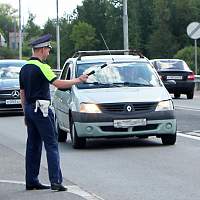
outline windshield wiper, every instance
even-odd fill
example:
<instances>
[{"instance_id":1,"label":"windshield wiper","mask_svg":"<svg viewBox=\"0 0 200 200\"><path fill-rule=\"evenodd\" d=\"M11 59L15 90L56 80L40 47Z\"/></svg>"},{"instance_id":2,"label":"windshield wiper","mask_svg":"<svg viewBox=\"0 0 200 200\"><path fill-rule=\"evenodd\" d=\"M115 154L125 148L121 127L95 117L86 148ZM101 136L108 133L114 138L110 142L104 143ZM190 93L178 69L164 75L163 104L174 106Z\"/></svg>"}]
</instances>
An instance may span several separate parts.
<instances>
[{"instance_id":1,"label":"windshield wiper","mask_svg":"<svg viewBox=\"0 0 200 200\"><path fill-rule=\"evenodd\" d=\"M146 84L146 83L130 82L124 82L119 84L124 84L126 86L139 86L137 87L141 86L148 87L153 87L153 85L149 83Z\"/></svg>"},{"instance_id":2,"label":"windshield wiper","mask_svg":"<svg viewBox=\"0 0 200 200\"><path fill-rule=\"evenodd\" d=\"M98 67L97 68L96 70L93 70L87 74L89 76L95 73L96 73L96 71L98 68L102 69L108 65L109 64L105 63L100 66Z\"/></svg>"},{"instance_id":3,"label":"windshield wiper","mask_svg":"<svg viewBox=\"0 0 200 200\"><path fill-rule=\"evenodd\" d=\"M84 84L88 85L86 84L91 85L99 86L110 87L119 87L123 86L123 83L108 83L94 82L86 82L82 83Z\"/></svg>"},{"instance_id":4,"label":"windshield wiper","mask_svg":"<svg viewBox=\"0 0 200 200\"><path fill-rule=\"evenodd\" d=\"M153 87L153 85L149 83L149 84L144 83L130 82L119 82L109 83L93 82L85 82L82 84L95 85L101 86L112 87L116 87L131 86L140 86L149 87Z\"/></svg>"}]
</instances>

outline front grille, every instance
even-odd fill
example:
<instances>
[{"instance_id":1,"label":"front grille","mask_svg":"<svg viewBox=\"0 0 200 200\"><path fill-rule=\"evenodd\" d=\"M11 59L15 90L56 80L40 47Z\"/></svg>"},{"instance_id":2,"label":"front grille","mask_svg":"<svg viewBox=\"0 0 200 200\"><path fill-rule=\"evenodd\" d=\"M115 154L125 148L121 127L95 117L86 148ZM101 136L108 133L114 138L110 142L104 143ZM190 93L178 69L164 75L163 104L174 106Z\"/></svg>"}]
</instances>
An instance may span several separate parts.
<instances>
[{"instance_id":1,"label":"front grille","mask_svg":"<svg viewBox=\"0 0 200 200\"><path fill-rule=\"evenodd\" d=\"M127 110L127 106L130 106L132 108L131 111L131 112L138 111L151 111L155 110L155 109L157 105L157 103L153 102L148 102L146 103L119 103L103 104L99 104L98 106L101 110L103 112L128 112Z\"/></svg>"},{"instance_id":2,"label":"front grille","mask_svg":"<svg viewBox=\"0 0 200 200\"><path fill-rule=\"evenodd\" d=\"M19 99L20 98L18 94L17 96L12 96L12 92L17 91L19 95L19 91L20 93L19 89L15 89L17 90L13 89L11 90L0 90L0 101L10 99Z\"/></svg>"},{"instance_id":3,"label":"front grille","mask_svg":"<svg viewBox=\"0 0 200 200\"><path fill-rule=\"evenodd\" d=\"M153 130L157 129L158 125L159 124L149 124L145 126L138 126L132 127L132 131L134 132L135 131L142 131ZM128 132L128 128L116 128L113 126L102 126L100 127L102 131L107 132Z\"/></svg>"}]
</instances>

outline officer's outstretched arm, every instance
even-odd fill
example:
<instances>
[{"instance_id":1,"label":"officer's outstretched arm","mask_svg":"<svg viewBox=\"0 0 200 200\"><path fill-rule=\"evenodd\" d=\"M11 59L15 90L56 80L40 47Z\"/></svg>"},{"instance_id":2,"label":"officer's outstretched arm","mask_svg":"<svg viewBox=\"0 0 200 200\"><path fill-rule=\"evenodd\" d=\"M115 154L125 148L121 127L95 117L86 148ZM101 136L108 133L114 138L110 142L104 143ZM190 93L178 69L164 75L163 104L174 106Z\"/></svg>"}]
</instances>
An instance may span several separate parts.
<instances>
[{"instance_id":1,"label":"officer's outstretched arm","mask_svg":"<svg viewBox=\"0 0 200 200\"><path fill-rule=\"evenodd\" d=\"M61 89L70 88L72 87L72 85L78 84L86 81L88 77L88 75L81 75L80 77L69 80L57 80L56 78L55 82L54 80L52 84L56 87Z\"/></svg>"}]
</instances>

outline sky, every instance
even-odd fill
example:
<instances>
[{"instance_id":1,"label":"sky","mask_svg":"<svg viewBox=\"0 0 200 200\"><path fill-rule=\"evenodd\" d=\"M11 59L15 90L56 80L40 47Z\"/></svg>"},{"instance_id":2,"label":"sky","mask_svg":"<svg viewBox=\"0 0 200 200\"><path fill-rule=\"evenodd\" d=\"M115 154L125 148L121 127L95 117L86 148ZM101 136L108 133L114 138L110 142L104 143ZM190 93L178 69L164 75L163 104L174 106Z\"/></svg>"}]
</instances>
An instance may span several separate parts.
<instances>
[{"instance_id":1,"label":"sky","mask_svg":"<svg viewBox=\"0 0 200 200\"><path fill-rule=\"evenodd\" d=\"M51 19L56 18L56 0L21 0L21 14L22 24L25 24L27 21L29 12L35 15L36 17L34 22L38 25L42 27L48 19L49 18ZM82 0L58 0L59 7L58 5L59 11L59 17L61 17L63 16L65 12L70 15L77 6L82 4ZM19 9L19 0L0 0L0 3L3 3L10 4L13 8L18 9Z\"/></svg>"}]
</instances>

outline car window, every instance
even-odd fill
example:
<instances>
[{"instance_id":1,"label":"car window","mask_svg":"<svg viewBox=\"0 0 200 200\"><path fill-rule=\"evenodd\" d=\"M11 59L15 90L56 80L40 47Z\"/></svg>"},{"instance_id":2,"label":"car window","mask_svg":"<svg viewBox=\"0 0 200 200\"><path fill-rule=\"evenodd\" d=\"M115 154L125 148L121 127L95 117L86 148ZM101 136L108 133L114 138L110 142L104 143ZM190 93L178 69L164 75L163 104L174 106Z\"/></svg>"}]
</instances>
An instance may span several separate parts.
<instances>
[{"instance_id":1,"label":"car window","mask_svg":"<svg viewBox=\"0 0 200 200\"><path fill-rule=\"evenodd\" d=\"M18 62L20 63L15 62L17 63L11 62L12 63L8 62L3 62L1 63L0 64L0 79L18 79L19 77L19 73L21 69L21 67L26 63L24 62Z\"/></svg>"},{"instance_id":2,"label":"car window","mask_svg":"<svg viewBox=\"0 0 200 200\"><path fill-rule=\"evenodd\" d=\"M156 69L161 70L169 69L170 71L170 69L183 70L188 70L189 68L185 62L181 60L165 60L161 61L156 61L156 66L155 64Z\"/></svg>"},{"instance_id":3,"label":"car window","mask_svg":"<svg viewBox=\"0 0 200 200\"><path fill-rule=\"evenodd\" d=\"M60 79L65 80L68 67L69 67L69 63L66 63L63 68L63 69L61 73Z\"/></svg>"},{"instance_id":4,"label":"car window","mask_svg":"<svg viewBox=\"0 0 200 200\"><path fill-rule=\"evenodd\" d=\"M95 73L89 77L85 85L81 84L77 87L89 87L87 88L101 87L106 86L104 87L115 86L124 86L123 83L127 86L133 87L142 86L159 86L160 84L159 80L155 74L152 68L149 63L136 62L132 62L130 63L114 63L110 64L102 69L99 67L103 64L101 63L85 64L79 64L77 70L77 75L83 74L85 73L86 74L94 70L95 70ZM94 84L88 84L87 86L87 83L96 83ZM114 85L110 85L108 84L113 84L114 82ZM97 83L101 83L102 84L97 84Z\"/></svg>"},{"instance_id":5,"label":"car window","mask_svg":"<svg viewBox=\"0 0 200 200\"><path fill-rule=\"evenodd\" d=\"M61 74L60 79L65 80L67 79L68 81L71 77L71 69L70 69L73 65L73 63L66 63L64 66Z\"/></svg>"},{"instance_id":6,"label":"car window","mask_svg":"<svg viewBox=\"0 0 200 200\"><path fill-rule=\"evenodd\" d=\"M66 80L70 80L71 78L71 70L72 69L68 68L66 76Z\"/></svg>"}]
</instances>

